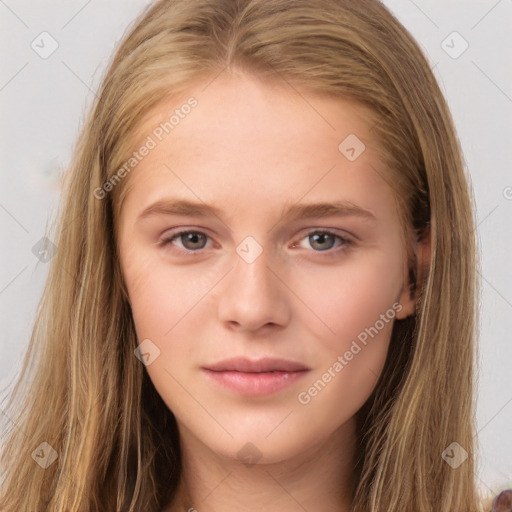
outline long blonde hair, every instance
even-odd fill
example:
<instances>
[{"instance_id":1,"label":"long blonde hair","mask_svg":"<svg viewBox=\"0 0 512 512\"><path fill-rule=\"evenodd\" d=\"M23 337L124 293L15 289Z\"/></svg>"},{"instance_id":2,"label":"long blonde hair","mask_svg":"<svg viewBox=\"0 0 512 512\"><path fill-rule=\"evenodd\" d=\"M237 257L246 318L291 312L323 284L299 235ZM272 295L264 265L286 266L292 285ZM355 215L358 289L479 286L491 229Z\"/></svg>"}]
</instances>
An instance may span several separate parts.
<instances>
[{"instance_id":1,"label":"long blonde hair","mask_svg":"<svg viewBox=\"0 0 512 512\"><path fill-rule=\"evenodd\" d=\"M388 357L375 391L359 412L359 449L356 464L357 485L353 499L353 512L421 511L426 512L480 511L475 482L474 378L477 296L474 203L452 117L427 60L408 31L377 0L159 0L137 19L115 54L79 138L65 183L62 206L54 239L58 249L53 258L22 370L4 414L8 418L2 460L3 487L0 496L1 511L157 511L172 501L181 470L181 457L175 420L134 355L138 342L119 264L115 225L127 184L121 180L102 200L93 194L113 176L130 153L141 118L165 98L184 91L192 81L235 68L278 78L291 84L337 97L351 99L368 108L375 118L372 128L381 144L388 179L400 204L404 226L415 231L418 238L431 235L431 264L417 276L411 268L411 281L418 298L416 315L395 322ZM30 454L44 442L56 451L58 458L44 470ZM468 453L468 458L455 469L441 455L455 441Z\"/></svg>"}]
</instances>

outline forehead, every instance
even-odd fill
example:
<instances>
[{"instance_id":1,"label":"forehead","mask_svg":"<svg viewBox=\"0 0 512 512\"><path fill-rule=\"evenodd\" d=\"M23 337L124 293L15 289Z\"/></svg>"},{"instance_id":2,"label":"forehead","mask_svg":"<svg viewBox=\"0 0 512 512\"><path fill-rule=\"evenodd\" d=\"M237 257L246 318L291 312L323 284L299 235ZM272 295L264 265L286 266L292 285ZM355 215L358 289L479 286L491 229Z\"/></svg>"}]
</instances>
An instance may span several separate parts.
<instances>
[{"instance_id":1,"label":"forehead","mask_svg":"<svg viewBox=\"0 0 512 512\"><path fill-rule=\"evenodd\" d=\"M372 133L373 116L370 110L360 103L301 90L284 82L264 83L255 77L243 74L218 76L215 80L196 83L175 97L162 102L148 114L138 129L135 151L151 138L153 147L131 172L125 198L127 204L140 204L152 200L164 191L178 191L192 199L202 199L236 207L253 205L261 210L271 201L291 202L307 194L311 201L317 196L325 200L328 193L335 199L339 192L359 193L382 187L380 149ZM193 97L195 107L185 107Z\"/></svg>"}]
</instances>

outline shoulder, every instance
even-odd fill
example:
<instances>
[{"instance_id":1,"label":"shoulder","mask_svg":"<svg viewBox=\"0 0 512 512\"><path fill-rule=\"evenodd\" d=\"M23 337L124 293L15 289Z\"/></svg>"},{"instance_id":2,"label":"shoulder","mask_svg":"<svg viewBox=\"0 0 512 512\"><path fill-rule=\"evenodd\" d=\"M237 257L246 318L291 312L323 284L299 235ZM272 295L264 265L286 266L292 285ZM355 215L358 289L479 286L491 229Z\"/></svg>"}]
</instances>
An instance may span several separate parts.
<instances>
[{"instance_id":1,"label":"shoulder","mask_svg":"<svg viewBox=\"0 0 512 512\"><path fill-rule=\"evenodd\" d=\"M512 512L512 489L507 489L502 491L494 497L492 501L491 508L486 508L491 512Z\"/></svg>"}]
</instances>

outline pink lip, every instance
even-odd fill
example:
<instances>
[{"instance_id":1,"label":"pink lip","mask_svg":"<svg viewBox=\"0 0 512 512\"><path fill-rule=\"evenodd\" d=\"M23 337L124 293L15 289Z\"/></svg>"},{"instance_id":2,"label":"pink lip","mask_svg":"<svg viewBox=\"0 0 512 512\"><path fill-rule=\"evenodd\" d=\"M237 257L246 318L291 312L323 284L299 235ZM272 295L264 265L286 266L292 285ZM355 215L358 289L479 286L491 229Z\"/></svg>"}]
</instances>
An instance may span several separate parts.
<instances>
[{"instance_id":1,"label":"pink lip","mask_svg":"<svg viewBox=\"0 0 512 512\"><path fill-rule=\"evenodd\" d=\"M300 363L290 360L269 357L253 360L242 357L232 357L234 358L225 359L203 367L213 371L228 371L251 372L259 373L263 372L280 371L291 372L309 370L310 368Z\"/></svg>"},{"instance_id":2,"label":"pink lip","mask_svg":"<svg viewBox=\"0 0 512 512\"><path fill-rule=\"evenodd\" d=\"M219 384L246 396L261 396L274 393L290 385L305 375L311 369L303 364L288 360L272 358L265 358L257 360L251 360L244 358L230 358L202 368L208 377Z\"/></svg>"}]
</instances>

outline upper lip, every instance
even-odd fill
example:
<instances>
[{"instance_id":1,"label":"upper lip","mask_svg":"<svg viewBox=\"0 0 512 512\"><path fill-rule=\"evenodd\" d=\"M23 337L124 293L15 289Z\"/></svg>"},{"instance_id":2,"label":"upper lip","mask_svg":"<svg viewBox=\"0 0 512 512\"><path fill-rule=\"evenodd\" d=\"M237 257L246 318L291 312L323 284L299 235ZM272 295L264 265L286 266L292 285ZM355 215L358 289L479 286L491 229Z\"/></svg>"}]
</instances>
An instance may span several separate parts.
<instances>
[{"instance_id":1,"label":"upper lip","mask_svg":"<svg viewBox=\"0 0 512 512\"><path fill-rule=\"evenodd\" d=\"M267 357L254 360L242 357L233 357L216 362L204 367L205 368L214 371L233 371L257 373L276 371L285 371L292 372L310 370L306 365L290 360Z\"/></svg>"}]
</instances>

